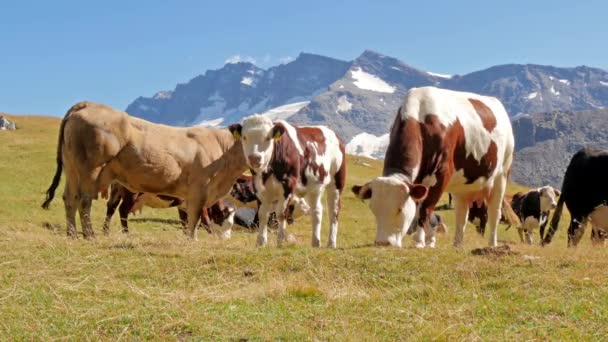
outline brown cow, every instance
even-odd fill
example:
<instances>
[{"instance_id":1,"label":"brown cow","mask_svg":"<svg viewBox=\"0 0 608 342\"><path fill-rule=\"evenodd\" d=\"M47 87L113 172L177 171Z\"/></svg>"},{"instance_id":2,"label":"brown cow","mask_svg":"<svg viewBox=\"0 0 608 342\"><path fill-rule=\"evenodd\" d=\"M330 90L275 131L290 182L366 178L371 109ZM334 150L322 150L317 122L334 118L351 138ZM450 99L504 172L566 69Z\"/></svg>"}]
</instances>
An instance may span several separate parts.
<instances>
[{"instance_id":1,"label":"brown cow","mask_svg":"<svg viewBox=\"0 0 608 342\"><path fill-rule=\"evenodd\" d=\"M134 193L118 183L111 184L110 196L108 200L106 218L104 222L103 229L104 234L108 234L111 219L118 206L121 224L123 233L128 233L128 214L140 210L145 206L153 208L164 208L177 207L179 216L183 229L186 229L187 219L187 213L184 205L183 200L168 196L143 193ZM210 233L216 233L219 237L228 239L231 235L231 231L235 218L235 209L226 200L220 200L212 205L210 208L203 208L201 216L201 225Z\"/></svg>"},{"instance_id":2,"label":"brown cow","mask_svg":"<svg viewBox=\"0 0 608 342\"><path fill-rule=\"evenodd\" d=\"M59 183L63 166L66 174L66 184L63 197L65 205L68 236L76 237L75 213L78 208L85 239L94 236L90 218L92 200L98 198L98 193L108 188L111 183L118 182L134 192L143 192L166 195L186 199L188 218L187 233L191 239L196 239L196 228L201 210L228 194L234 181L247 169L241 143L236 143L229 130L198 127L177 128L153 123L130 116L126 113L107 106L90 102L81 102L70 108L61 122L59 134L57 156L57 170L42 207L48 208Z\"/></svg>"}]
</instances>

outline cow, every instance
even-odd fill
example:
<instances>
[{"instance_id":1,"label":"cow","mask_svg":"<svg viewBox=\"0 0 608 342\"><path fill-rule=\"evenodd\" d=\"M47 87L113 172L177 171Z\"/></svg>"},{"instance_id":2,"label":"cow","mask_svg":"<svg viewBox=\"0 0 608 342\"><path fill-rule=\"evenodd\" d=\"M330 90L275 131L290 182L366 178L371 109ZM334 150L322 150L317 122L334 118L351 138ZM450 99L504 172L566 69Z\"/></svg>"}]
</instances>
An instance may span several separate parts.
<instances>
[{"instance_id":1,"label":"cow","mask_svg":"<svg viewBox=\"0 0 608 342\"><path fill-rule=\"evenodd\" d=\"M244 119L241 124L234 124L229 127L237 139L242 141L242 148L254 179L254 185L257 197L260 201L259 215L260 227L256 246L265 246L267 242L267 225L269 212L275 211L279 222L277 241L280 246L286 239L286 222L285 212L291 199L305 211L310 208L310 213L312 220L312 247L319 247L321 243L320 233L323 208L321 201L322 195L327 188L327 200L330 228L327 246L335 249L337 241L338 219L340 207L340 196L345 183L346 169L345 148L343 143L334 132L323 126L297 127L283 121L272 122L269 118L259 115L252 115Z\"/></svg>"},{"instance_id":2,"label":"cow","mask_svg":"<svg viewBox=\"0 0 608 342\"><path fill-rule=\"evenodd\" d=\"M252 176L242 175L236 181L230 193L231 197L235 199L243 205L247 205L253 202L257 203L256 209L252 209L253 212L247 208L240 208L237 211L237 215L235 218L235 223L245 228L256 229L259 227L259 220L258 213L260 202L257 197L256 194ZM294 221L293 214L294 216L295 204L289 204L285 213L287 224L292 224ZM275 211L269 214L268 226L277 227L278 223Z\"/></svg>"},{"instance_id":3,"label":"cow","mask_svg":"<svg viewBox=\"0 0 608 342\"><path fill-rule=\"evenodd\" d=\"M60 125L56 159L57 168L42 207L48 209L65 167L66 183L63 196L65 207L68 236L76 237L75 213L79 211L84 238L94 238L90 215L92 200L98 198L98 194L107 190L111 183L118 182L133 192L141 192L165 195L186 200L188 220L186 233L189 238L196 240L196 228L202 209L209 206L228 194L234 182L247 168L240 142L235 142L229 130L198 127L172 127L148 122L107 106L91 102L80 102L69 108Z\"/></svg>"},{"instance_id":4,"label":"cow","mask_svg":"<svg viewBox=\"0 0 608 342\"><path fill-rule=\"evenodd\" d=\"M109 234L109 228L112 217L118 206L121 224L123 233L128 233L128 214L139 211L145 206L153 208L164 208L177 207L180 220L183 229L186 229L187 219L187 214L185 205L183 200L169 196L151 194L147 193L134 193L118 183L111 184L110 195L107 204L106 218L104 219L103 230L104 234ZM201 224L208 232L217 234L220 238L227 239L231 238L231 232L232 226L235 220L235 208L230 205L226 200L220 200L212 205L210 208L203 208L201 216Z\"/></svg>"},{"instance_id":5,"label":"cow","mask_svg":"<svg viewBox=\"0 0 608 342\"><path fill-rule=\"evenodd\" d=\"M525 193L521 192L515 194L512 199L511 204L521 223L517 228L520 240L523 244L525 235L525 242L532 245L532 232L539 227L540 239L542 241L545 229L549 219L550 211L556 207L557 199L560 196L561 192L548 185L535 189L533 189Z\"/></svg>"},{"instance_id":6,"label":"cow","mask_svg":"<svg viewBox=\"0 0 608 342\"><path fill-rule=\"evenodd\" d=\"M500 215L502 202L513 159L514 139L509 118L501 102L496 98L432 87L410 88L398 111L390 132L389 145L386 153L382 175L363 185L352 186L352 191L362 200L370 199L370 207L376 219L376 244L402 247L402 239L413 220L417 218L417 228L414 238L415 248L435 247L436 241L434 232L429 227L429 219L437 202L445 190L453 194L455 209L455 235L453 244L457 247L462 245L470 204L475 201L488 201L488 222L490 229L489 246L497 246L497 226Z\"/></svg>"},{"instance_id":7,"label":"cow","mask_svg":"<svg viewBox=\"0 0 608 342\"><path fill-rule=\"evenodd\" d=\"M473 202L470 207L468 217L468 221L474 225L478 233L482 236L484 236L488 218L487 209L487 204L484 202L481 203ZM503 199L502 206L501 214L499 222L501 223L508 224L507 230L513 225L518 225L520 222L515 212L514 212L509 200L507 200L508 196L506 194Z\"/></svg>"},{"instance_id":8,"label":"cow","mask_svg":"<svg viewBox=\"0 0 608 342\"><path fill-rule=\"evenodd\" d=\"M566 170L563 181L560 196L552 218L549 231L543 238L543 245L550 244L555 233L557 231L562 212L564 203L569 211L571 217L568 230L568 247L575 247L579 243L588 222L592 224L592 240L594 244L603 243L608 233L608 183L605 179L608 168L608 151L588 148L583 148L574 154Z\"/></svg>"}]
</instances>

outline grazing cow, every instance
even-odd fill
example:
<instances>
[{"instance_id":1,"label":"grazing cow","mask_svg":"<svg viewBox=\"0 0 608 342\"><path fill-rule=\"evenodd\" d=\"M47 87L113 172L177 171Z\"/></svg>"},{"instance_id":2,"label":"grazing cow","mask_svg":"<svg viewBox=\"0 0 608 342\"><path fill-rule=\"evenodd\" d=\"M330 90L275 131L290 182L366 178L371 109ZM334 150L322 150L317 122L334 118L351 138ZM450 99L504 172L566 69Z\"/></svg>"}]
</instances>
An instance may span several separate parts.
<instances>
[{"instance_id":1,"label":"grazing cow","mask_svg":"<svg viewBox=\"0 0 608 342\"><path fill-rule=\"evenodd\" d=\"M489 246L497 246L497 226L500 215L502 202L513 158L514 140L509 118L502 104L496 98L432 87L410 88L397 114L390 133L390 139L384 162L383 175L362 186L355 186L351 189L360 199L370 199L370 207L375 216L377 225L376 244L402 247L402 239L413 220L417 217L417 230L414 237L416 247L435 246L435 237L428 222L436 204L445 190L449 191L454 197L456 224L454 246L462 245L470 204L474 201L488 201L488 221L491 232L489 239Z\"/></svg>"},{"instance_id":2,"label":"grazing cow","mask_svg":"<svg viewBox=\"0 0 608 342\"><path fill-rule=\"evenodd\" d=\"M236 143L227 129L214 129L199 127L180 128L151 123L103 105L89 102L81 102L70 108L61 122L59 133L57 156L57 169L42 207L48 208L61 178L62 170L65 166L66 182L64 196L68 235L76 238L75 213L79 210L84 238L94 237L90 216L92 200L97 198L100 191L106 191L110 184L118 182L132 191L159 194L185 199L187 204L188 223L186 232L190 238L196 239L196 228L202 209L209 206L228 194L234 182L247 168L241 144Z\"/></svg>"},{"instance_id":3,"label":"grazing cow","mask_svg":"<svg viewBox=\"0 0 608 342\"><path fill-rule=\"evenodd\" d=\"M561 195L560 191L555 189L550 186L543 187L531 190L526 193L519 192L513 196L511 204L521 223L518 227L518 232L521 242L524 242L524 232L525 234L525 242L532 245L532 233L536 228L540 228L540 240L542 241L550 213L550 211L556 207L556 199Z\"/></svg>"},{"instance_id":4,"label":"grazing cow","mask_svg":"<svg viewBox=\"0 0 608 342\"><path fill-rule=\"evenodd\" d=\"M306 127L295 127L284 121L273 122L264 116L254 115L244 119L242 124L235 124L229 127L233 134L242 141L242 147L253 176L257 197L260 201L259 215L260 227L257 244L264 247L267 243L267 225L269 212L275 211L279 224L277 239L279 245L287 238L286 231L285 213L290 200L294 200L305 212L309 204L312 208L311 212L313 229L312 242L313 247L320 247L320 234L323 209L321 201L321 197L326 188L330 227L328 247L336 247L336 243L340 205L340 195L343 190L346 172L344 145L334 132L324 126Z\"/></svg>"},{"instance_id":5,"label":"grazing cow","mask_svg":"<svg viewBox=\"0 0 608 342\"><path fill-rule=\"evenodd\" d=\"M111 184L110 196L108 200L106 217L104 222L103 229L104 234L108 234L111 219L118 206L121 224L123 233L128 233L128 214L140 210L145 206L153 208L164 208L177 207L180 220L183 229L186 229L187 219L187 213L184 205L183 200L168 196L145 193L134 193L118 183ZM203 208L201 216L201 224L208 232L217 234L219 237L227 239L231 237L231 231L235 218L235 209L226 200L220 200L212 205L210 208Z\"/></svg>"},{"instance_id":6,"label":"grazing cow","mask_svg":"<svg viewBox=\"0 0 608 342\"><path fill-rule=\"evenodd\" d=\"M562 185L561 194L551 222L550 229L543 239L543 245L549 244L558 227L564 203L569 210L571 218L568 230L568 247L575 247L579 242L584 232L586 225L590 222L593 230L592 237L594 244L603 243L608 233L608 183L605 178L608 171L608 151L585 148L574 154L566 170Z\"/></svg>"}]
</instances>

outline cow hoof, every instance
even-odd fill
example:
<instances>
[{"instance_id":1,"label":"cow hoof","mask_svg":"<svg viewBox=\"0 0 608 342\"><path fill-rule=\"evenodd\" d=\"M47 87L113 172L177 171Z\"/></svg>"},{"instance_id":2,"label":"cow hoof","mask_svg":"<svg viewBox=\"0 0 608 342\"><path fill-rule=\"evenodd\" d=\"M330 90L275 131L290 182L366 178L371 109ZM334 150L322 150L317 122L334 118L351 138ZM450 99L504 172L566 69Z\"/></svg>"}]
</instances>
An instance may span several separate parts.
<instances>
[{"instance_id":1,"label":"cow hoof","mask_svg":"<svg viewBox=\"0 0 608 342\"><path fill-rule=\"evenodd\" d=\"M320 240L315 238L313 238L312 241L312 247L319 248L321 244Z\"/></svg>"},{"instance_id":2,"label":"cow hoof","mask_svg":"<svg viewBox=\"0 0 608 342\"><path fill-rule=\"evenodd\" d=\"M327 248L331 248L333 249L337 248L337 246L336 242L330 242L327 244Z\"/></svg>"},{"instance_id":3,"label":"cow hoof","mask_svg":"<svg viewBox=\"0 0 608 342\"><path fill-rule=\"evenodd\" d=\"M430 248L435 248L436 246L436 245L435 241L431 242L430 242L425 245Z\"/></svg>"},{"instance_id":4,"label":"cow hoof","mask_svg":"<svg viewBox=\"0 0 608 342\"><path fill-rule=\"evenodd\" d=\"M265 247L267 244L267 239L262 237L258 237L256 242L256 246L259 247Z\"/></svg>"},{"instance_id":5,"label":"cow hoof","mask_svg":"<svg viewBox=\"0 0 608 342\"><path fill-rule=\"evenodd\" d=\"M415 243L415 248L422 249L426 247L425 243L422 243L418 242L420 243Z\"/></svg>"}]
</instances>

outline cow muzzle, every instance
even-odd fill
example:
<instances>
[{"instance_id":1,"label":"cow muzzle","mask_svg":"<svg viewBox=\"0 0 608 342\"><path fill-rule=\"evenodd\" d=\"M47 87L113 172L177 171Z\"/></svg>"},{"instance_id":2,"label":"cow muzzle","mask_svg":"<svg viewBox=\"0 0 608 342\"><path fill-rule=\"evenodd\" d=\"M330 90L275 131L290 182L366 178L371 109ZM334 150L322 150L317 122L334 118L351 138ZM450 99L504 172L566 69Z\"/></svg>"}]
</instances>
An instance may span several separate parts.
<instances>
[{"instance_id":1,"label":"cow muzzle","mask_svg":"<svg viewBox=\"0 0 608 342\"><path fill-rule=\"evenodd\" d=\"M255 169L259 169L262 165L262 156L258 155L251 155L249 156L248 157L248 162L249 166Z\"/></svg>"}]
</instances>

